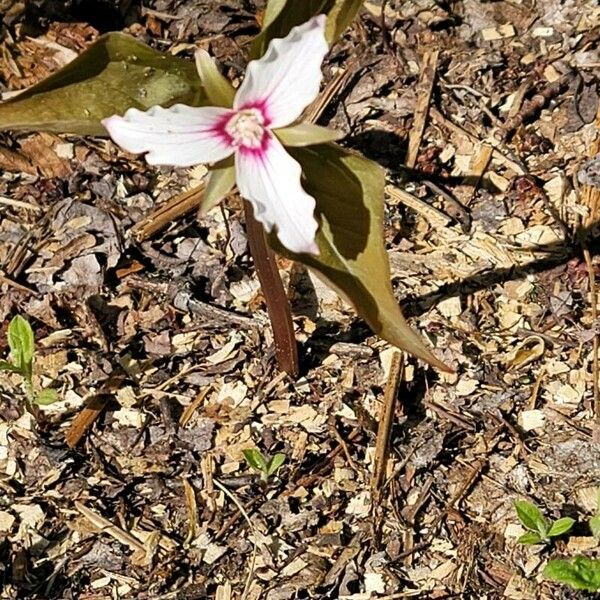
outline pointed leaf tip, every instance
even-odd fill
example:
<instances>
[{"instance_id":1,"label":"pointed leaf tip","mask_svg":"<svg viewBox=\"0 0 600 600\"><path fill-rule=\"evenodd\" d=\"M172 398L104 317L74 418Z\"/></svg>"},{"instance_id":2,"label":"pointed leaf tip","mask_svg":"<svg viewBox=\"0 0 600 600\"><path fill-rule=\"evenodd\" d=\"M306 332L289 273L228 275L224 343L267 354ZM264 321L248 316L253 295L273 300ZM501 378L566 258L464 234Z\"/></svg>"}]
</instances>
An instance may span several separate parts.
<instances>
[{"instance_id":1,"label":"pointed leaf tip","mask_svg":"<svg viewBox=\"0 0 600 600\"><path fill-rule=\"evenodd\" d=\"M423 339L410 328L393 293L389 264L383 236L384 176L382 169L370 160L331 143L301 148L288 148L289 152L302 166L305 189L316 199L316 212L320 225L316 238L320 255L295 254L283 248L273 233L269 237L269 242L276 251L293 259L314 270L354 306L359 314L380 337L431 365L446 372L453 372L427 348Z\"/></svg>"}]
</instances>

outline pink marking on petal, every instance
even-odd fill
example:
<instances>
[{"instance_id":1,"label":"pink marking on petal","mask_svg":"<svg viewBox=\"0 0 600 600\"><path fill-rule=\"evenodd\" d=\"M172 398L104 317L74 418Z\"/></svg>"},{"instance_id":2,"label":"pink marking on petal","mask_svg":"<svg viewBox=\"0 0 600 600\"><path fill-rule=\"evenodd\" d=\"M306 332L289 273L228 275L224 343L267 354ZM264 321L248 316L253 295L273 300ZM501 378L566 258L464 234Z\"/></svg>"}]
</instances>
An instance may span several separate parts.
<instances>
[{"instance_id":1,"label":"pink marking on petal","mask_svg":"<svg viewBox=\"0 0 600 600\"><path fill-rule=\"evenodd\" d=\"M234 141L231 135L227 132L226 127L232 117L235 113L235 111L230 111L232 112L227 113L220 117L216 123L211 127L210 132L214 135L222 138L228 145L232 146L234 145Z\"/></svg>"},{"instance_id":2,"label":"pink marking on petal","mask_svg":"<svg viewBox=\"0 0 600 600\"><path fill-rule=\"evenodd\" d=\"M267 152L270 146L272 141L270 135L265 131L259 147L252 147L241 145L238 147L238 151L244 155L252 158L257 161L263 163Z\"/></svg>"}]
</instances>

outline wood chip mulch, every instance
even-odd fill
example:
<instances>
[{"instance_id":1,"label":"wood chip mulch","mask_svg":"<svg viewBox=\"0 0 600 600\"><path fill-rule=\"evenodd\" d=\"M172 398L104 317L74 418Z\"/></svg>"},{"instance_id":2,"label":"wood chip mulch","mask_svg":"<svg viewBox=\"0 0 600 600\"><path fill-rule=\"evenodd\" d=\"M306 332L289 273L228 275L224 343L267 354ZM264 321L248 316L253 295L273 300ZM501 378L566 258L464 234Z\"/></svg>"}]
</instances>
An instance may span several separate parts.
<instances>
[{"instance_id":1,"label":"wood chip mulch","mask_svg":"<svg viewBox=\"0 0 600 600\"><path fill-rule=\"evenodd\" d=\"M140 157L126 156L107 140L37 133L0 136L0 358L7 358L6 328L11 317L21 313L31 321L37 338L36 379L59 389L61 400L33 416L26 410L18 376L0 377L0 597L69 599L332 598L355 600L405 598L550 599L591 597L545 581L540 574L550 555L599 554L598 544L583 525L594 512L600 469L596 283L600 193L598 97L600 9L594 0L369 1L326 60L326 87L336 81L336 93L325 98L320 123L345 132L343 143L378 162L388 170L386 237L397 295L411 321L456 375L425 369L375 337L340 298L304 269L281 259L294 310L303 374L294 382L277 370L266 311L249 256L241 203L234 198L198 219L191 189L202 185L206 169L149 168ZM261 6L249 0L155 0L144 3L101 0L93 3L1 1L0 91L9 93L32 85L66 63L108 28L119 28L162 50L190 57L197 46L207 47L234 81L239 81ZM545 549L517 545L521 530L512 504L517 497L536 502L548 517L574 516L579 522L572 535ZM287 457L277 476L264 483L243 459L242 450L256 447L269 456L281 451ZM191 209L154 230L152 216L183 194ZM390 426L389 446L376 441L380 421Z\"/></svg>"}]
</instances>

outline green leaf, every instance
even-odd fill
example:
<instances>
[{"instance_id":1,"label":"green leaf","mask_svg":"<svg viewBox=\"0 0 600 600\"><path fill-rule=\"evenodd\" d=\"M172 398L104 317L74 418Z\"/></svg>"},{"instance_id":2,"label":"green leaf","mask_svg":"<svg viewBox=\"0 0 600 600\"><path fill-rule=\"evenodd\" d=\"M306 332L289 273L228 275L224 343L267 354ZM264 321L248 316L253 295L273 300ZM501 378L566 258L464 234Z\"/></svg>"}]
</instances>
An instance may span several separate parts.
<instances>
[{"instance_id":1,"label":"green leaf","mask_svg":"<svg viewBox=\"0 0 600 600\"><path fill-rule=\"evenodd\" d=\"M273 476L278 471L285 461L286 457L284 453L276 453L269 461L267 467L266 473L267 477Z\"/></svg>"},{"instance_id":2,"label":"green leaf","mask_svg":"<svg viewBox=\"0 0 600 600\"><path fill-rule=\"evenodd\" d=\"M597 516L592 517L589 522L589 526L593 536L598 539L600 539L600 515L595 515Z\"/></svg>"},{"instance_id":3,"label":"green leaf","mask_svg":"<svg viewBox=\"0 0 600 600\"><path fill-rule=\"evenodd\" d=\"M275 135L277 136L284 146L294 146L299 147L320 144L339 140L344 135L340 132L306 122L295 125L274 130Z\"/></svg>"},{"instance_id":4,"label":"green leaf","mask_svg":"<svg viewBox=\"0 0 600 600\"><path fill-rule=\"evenodd\" d=\"M50 388L46 388L38 392L35 397L34 402L39 405L49 405L57 401L59 397L57 390Z\"/></svg>"},{"instance_id":5,"label":"green leaf","mask_svg":"<svg viewBox=\"0 0 600 600\"><path fill-rule=\"evenodd\" d=\"M31 378L31 369L34 353L34 336L33 331L28 321L19 315L17 315L11 321L8 328L8 342L14 364L18 367L23 376L27 378Z\"/></svg>"},{"instance_id":6,"label":"green leaf","mask_svg":"<svg viewBox=\"0 0 600 600\"><path fill-rule=\"evenodd\" d=\"M232 107L235 94L235 89L227 78L220 73L214 60L206 51L199 49L195 55L197 69L210 105L230 108Z\"/></svg>"},{"instance_id":7,"label":"green leaf","mask_svg":"<svg viewBox=\"0 0 600 600\"><path fill-rule=\"evenodd\" d=\"M253 468L263 473L266 473L268 466L266 461L261 452L255 448L250 449L245 449L242 451L245 458L248 464Z\"/></svg>"},{"instance_id":8,"label":"green leaf","mask_svg":"<svg viewBox=\"0 0 600 600\"><path fill-rule=\"evenodd\" d=\"M515 503L515 508L519 519L526 528L530 530L539 532L544 539L547 535L548 525L540 510L533 504L524 500L517 500Z\"/></svg>"},{"instance_id":9,"label":"green leaf","mask_svg":"<svg viewBox=\"0 0 600 600\"><path fill-rule=\"evenodd\" d=\"M159 52L130 36L120 33L110 33L100 38L72 62L43 81L8 101L0 104L0 130L29 130L88 135L107 135L99 121L114 114L122 114L131 106L144 111L154 105L169 106L178 102L194 105L205 103L205 97L193 62Z\"/></svg>"},{"instance_id":10,"label":"green leaf","mask_svg":"<svg viewBox=\"0 0 600 600\"><path fill-rule=\"evenodd\" d=\"M0 360L0 371L5 371L17 373L21 373L21 369L16 365L12 363L6 361Z\"/></svg>"},{"instance_id":11,"label":"green leaf","mask_svg":"<svg viewBox=\"0 0 600 600\"><path fill-rule=\"evenodd\" d=\"M316 215L321 224L316 239L320 252L318 256L291 253L280 244L274 231L268 236L269 243L276 251L313 269L352 303L360 315L380 337L394 345L443 370L449 369L430 352L419 335L412 331L405 320L392 290L389 264L383 236L384 192L384 175L382 169L371 161L333 144L289 149L290 154L301 164L305 176L304 187L316 200Z\"/></svg>"},{"instance_id":12,"label":"green leaf","mask_svg":"<svg viewBox=\"0 0 600 600\"><path fill-rule=\"evenodd\" d=\"M216 165L210 169L207 186L204 192L199 212L202 215L207 213L223 199L231 190L235 184L235 168L232 160L224 161L222 165Z\"/></svg>"},{"instance_id":13,"label":"green leaf","mask_svg":"<svg viewBox=\"0 0 600 600\"><path fill-rule=\"evenodd\" d=\"M571 530L575 522L575 520L569 517L563 517L553 522L550 528L547 533L548 537L556 537L564 534Z\"/></svg>"},{"instance_id":14,"label":"green leaf","mask_svg":"<svg viewBox=\"0 0 600 600\"><path fill-rule=\"evenodd\" d=\"M338 39L346 28L352 21L363 3L363 0L268 0L261 33L254 40L251 52L253 58L263 56L271 39L285 37L293 27L299 25L320 14L327 14L326 36L330 45Z\"/></svg>"},{"instance_id":15,"label":"green leaf","mask_svg":"<svg viewBox=\"0 0 600 600\"><path fill-rule=\"evenodd\" d=\"M593 536L600 540L600 486L597 490L597 500L596 515L589 520L589 526Z\"/></svg>"},{"instance_id":16,"label":"green leaf","mask_svg":"<svg viewBox=\"0 0 600 600\"><path fill-rule=\"evenodd\" d=\"M534 545L543 543L543 540L537 532L529 531L524 534L520 536L517 540L518 543L528 545Z\"/></svg>"},{"instance_id":17,"label":"green leaf","mask_svg":"<svg viewBox=\"0 0 600 600\"><path fill-rule=\"evenodd\" d=\"M594 560L584 556L577 556L569 560L557 559L549 561L545 568L543 573L544 577L550 580L569 585L575 589L581 590L594 591L600 590L600 560Z\"/></svg>"}]
</instances>

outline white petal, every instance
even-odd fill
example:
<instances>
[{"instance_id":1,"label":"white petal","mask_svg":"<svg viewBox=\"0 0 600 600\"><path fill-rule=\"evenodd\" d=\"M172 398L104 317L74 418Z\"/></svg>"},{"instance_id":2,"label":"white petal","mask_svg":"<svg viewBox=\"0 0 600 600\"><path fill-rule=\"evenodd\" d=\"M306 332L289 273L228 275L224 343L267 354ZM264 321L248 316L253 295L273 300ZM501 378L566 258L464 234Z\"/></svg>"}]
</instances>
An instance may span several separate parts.
<instances>
[{"instance_id":1,"label":"white petal","mask_svg":"<svg viewBox=\"0 0 600 600\"><path fill-rule=\"evenodd\" d=\"M318 225L314 217L315 200L301 187L301 166L285 150L279 141L272 134L268 134L263 148L255 151L239 149L235 156L237 186L241 195L252 203L255 218L262 223L269 233L276 224L278 238L285 247L294 252L318 254L318 248L315 241L315 235Z\"/></svg>"},{"instance_id":2,"label":"white petal","mask_svg":"<svg viewBox=\"0 0 600 600\"><path fill-rule=\"evenodd\" d=\"M322 79L321 64L328 50L328 46L325 36L326 15L320 15L299 26L294 27L285 38L272 40L263 57L249 63L245 77L235 97L234 108L259 107L264 110L269 127L276 128L288 125L297 119L303 111L318 95L320 83Z\"/></svg>"},{"instance_id":3,"label":"white petal","mask_svg":"<svg viewBox=\"0 0 600 600\"><path fill-rule=\"evenodd\" d=\"M217 107L193 107L179 104L166 109L156 105L145 112L132 108L122 117L116 115L103 120L102 123L114 141L128 152L135 153L147 152L146 159L149 164L157 164L179 166L190 166L202 163L216 162L232 154L233 150L224 131L224 125L231 110Z\"/></svg>"}]
</instances>

